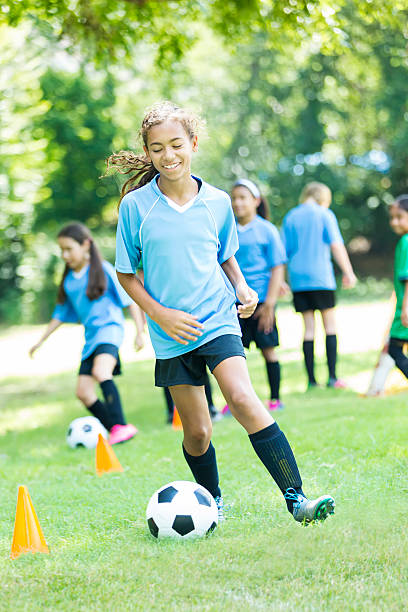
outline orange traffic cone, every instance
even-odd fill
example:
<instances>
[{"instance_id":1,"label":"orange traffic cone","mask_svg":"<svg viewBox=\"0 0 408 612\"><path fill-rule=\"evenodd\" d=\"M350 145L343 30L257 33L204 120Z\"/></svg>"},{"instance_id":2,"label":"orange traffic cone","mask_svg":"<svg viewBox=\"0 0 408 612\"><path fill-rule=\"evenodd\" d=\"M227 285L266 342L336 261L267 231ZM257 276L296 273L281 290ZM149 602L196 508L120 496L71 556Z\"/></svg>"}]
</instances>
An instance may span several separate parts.
<instances>
[{"instance_id":1,"label":"orange traffic cone","mask_svg":"<svg viewBox=\"0 0 408 612\"><path fill-rule=\"evenodd\" d=\"M98 434L98 441L96 449L96 472L99 477L104 473L113 472L123 472L123 469L112 448L107 441L103 438L102 434Z\"/></svg>"},{"instance_id":2,"label":"orange traffic cone","mask_svg":"<svg viewBox=\"0 0 408 612\"><path fill-rule=\"evenodd\" d=\"M26 486L20 485L18 491L18 495L15 522L11 552L10 557L15 560L20 554L29 552L36 553L34 552L50 553L46 543L36 514L29 494Z\"/></svg>"},{"instance_id":3,"label":"orange traffic cone","mask_svg":"<svg viewBox=\"0 0 408 612\"><path fill-rule=\"evenodd\" d=\"M172 427L173 429L178 431L183 430L182 423L178 412L176 406L174 406L173 417L172 423Z\"/></svg>"}]
</instances>

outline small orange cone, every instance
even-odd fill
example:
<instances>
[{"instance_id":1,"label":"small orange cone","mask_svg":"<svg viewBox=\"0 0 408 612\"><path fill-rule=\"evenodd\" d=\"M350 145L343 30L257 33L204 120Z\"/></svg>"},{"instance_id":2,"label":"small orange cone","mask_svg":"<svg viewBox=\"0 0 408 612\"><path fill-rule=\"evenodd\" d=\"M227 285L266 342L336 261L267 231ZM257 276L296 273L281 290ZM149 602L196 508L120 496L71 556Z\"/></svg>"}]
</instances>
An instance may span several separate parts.
<instances>
[{"instance_id":1,"label":"small orange cone","mask_svg":"<svg viewBox=\"0 0 408 612\"><path fill-rule=\"evenodd\" d=\"M96 449L96 472L99 477L104 473L113 472L123 472L123 469L112 448L107 441L103 438L102 434L98 434L98 441Z\"/></svg>"},{"instance_id":2,"label":"small orange cone","mask_svg":"<svg viewBox=\"0 0 408 612\"><path fill-rule=\"evenodd\" d=\"M182 423L178 412L176 406L174 406L173 417L172 423L172 427L173 429L178 431L183 430Z\"/></svg>"},{"instance_id":3,"label":"small orange cone","mask_svg":"<svg viewBox=\"0 0 408 612\"><path fill-rule=\"evenodd\" d=\"M20 485L18 491L18 495L16 513L11 553L10 555L12 559L16 559L21 554L29 552L36 553L34 552L50 553L46 543L36 514L29 494L26 486Z\"/></svg>"}]
</instances>

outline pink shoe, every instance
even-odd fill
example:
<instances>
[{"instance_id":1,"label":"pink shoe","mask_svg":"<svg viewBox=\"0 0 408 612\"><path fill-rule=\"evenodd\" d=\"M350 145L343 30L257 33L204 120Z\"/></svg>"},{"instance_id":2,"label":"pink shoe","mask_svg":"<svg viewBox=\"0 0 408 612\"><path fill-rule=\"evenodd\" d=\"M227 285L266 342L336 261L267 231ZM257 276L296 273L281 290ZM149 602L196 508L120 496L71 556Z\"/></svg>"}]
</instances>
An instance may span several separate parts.
<instances>
[{"instance_id":1,"label":"pink shoe","mask_svg":"<svg viewBox=\"0 0 408 612\"><path fill-rule=\"evenodd\" d=\"M277 400L268 400L266 403L266 407L271 411L275 411L282 410L284 409L284 405L279 399Z\"/></svg>"},{"instance_id":2,"label":"pink shoe","mask_svg":"<svg viewBox=\"0 0 408 612\"><path fill-rule=\"evenodd\" d=\"M124 442L134 437L138 432L137 428L131 424L123 425L117 424L112 427L110 431L109 442L110 446L115 444Z\"/></svg>"},{"instance_id":3,"label":"pink shoe","mask_svg":"<svg viewBox=\"0 0 408 612\"><path fill-rule=\"evenodd\" d=\"M227 404L222 408L221 412L222 416L231 416L231 413L228 404Z\"/></svg>"},{"instance_id":4,"label":"pink shoe","mask_svg":"<svg viewBox=\"0 0 408 612\"><path fill-rule=\"evenodd\" d=\"M347 384L344 380L340 379L336 379L330 378L327 384L327 386L332 388L339 389L344 389L348 388Z\"/></svg>"}]
</instances>

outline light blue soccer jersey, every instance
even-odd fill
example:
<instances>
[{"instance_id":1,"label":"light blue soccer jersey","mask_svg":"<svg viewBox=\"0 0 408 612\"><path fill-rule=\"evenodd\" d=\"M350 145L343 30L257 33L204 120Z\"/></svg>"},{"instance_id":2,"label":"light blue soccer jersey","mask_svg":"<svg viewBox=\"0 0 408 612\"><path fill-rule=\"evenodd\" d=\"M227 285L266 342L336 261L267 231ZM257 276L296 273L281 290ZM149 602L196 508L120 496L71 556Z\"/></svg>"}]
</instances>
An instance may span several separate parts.
<instances>
[{"instance_id":1,"label":"light blue soccer jersey","mask_svg":"<svg viewBox=\"0 0 408 612\"><path fill-rule=\"evenodd\" d=\"M191 341L186 345L181 345L167 335L156 322L147 317L150 335L157 358L166 359L188 352L217 337L226 334L241 335L235 304L235 294L225 282L220 265L234 255L238 247L236 228L230 200L226 193L198 179L201 186L195 199L182 207L167 200L158 187L156 176L150 183L127 194L123 199L120 206L116 245L116 269L123 273L135 273L143 253L144 284L148 293L163 306L184 311L193 315L204 325L203 334L197 341Z\"/></svg>"},{"instance_id":2,"label":"light blue soccer jersey","mask_svg":"<svg viewBox=\"0 0 408 612\"><path fill-rule=\"evenodd\" d=\"M108 343L119 347L123 341L124 329L124 318L122 309L130 305L133 302L118 282L114 267L105 260L103 266L107 279L107 288L104 294L96 300L90 300L86 294L89 272L89 267L80 277L70 270L64 280L64 287L67 298L64 303L56 305L52 317L64 322L81 322L85 329L85 343L82 353L82 361L90 356L98 345Z\"/></svg>"},{"instance_id":3,"label":"light blue soccer jersey","mask_svg":"<svg viewBox=\"0 0 408 612\"><path fill-rule=\"evenodd\" d=\"M259 301L264 302L266 298L272 268L287 262L285 250L281 238L277 229L273 224L257 215L251 222L243 226L237 223L237 228L239 244L239 248L236 254L237 261L248 285L258 293Z\"/></svg>"},{"instance_id":4,"label":"light blue soccer jersey","mask_svg":"<svg viewBox=\"0 0 408 612\"><path fill-rule=\"evenodd\" d=\"M292 291L325 290L332 290L336 289L336 284L331 256L330 246L334 243L343 243L336 217L332 211L319 205L314 202L301 204L292 209L284 218L282 230L282 238L285 246L288 259L288 268L289 280Z\"/></svg>"}]
</instances>

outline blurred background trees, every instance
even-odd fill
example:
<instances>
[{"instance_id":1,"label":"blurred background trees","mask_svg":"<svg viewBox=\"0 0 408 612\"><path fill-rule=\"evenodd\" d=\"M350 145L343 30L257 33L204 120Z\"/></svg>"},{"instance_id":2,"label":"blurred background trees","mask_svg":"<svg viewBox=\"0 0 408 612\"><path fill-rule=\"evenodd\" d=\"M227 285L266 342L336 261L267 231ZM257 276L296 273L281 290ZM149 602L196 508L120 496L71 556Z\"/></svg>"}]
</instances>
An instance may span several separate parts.
<instances>
[{"instance_id":1,"label":"blurred background trees","mask_svg":"<svg viewBox=\"0 0 408 612\"><path fill-rule=\"evenodd\" d=\"M389 273L395 239L388 229L387 206L394 196L408 190L408 105L405 86L408 81L407 16L403 2L340 0L334 8L325 2L212 1L160 2L122 0L112 10L111 3L35 2L3 2L0 32L0 316L1 322L42 321L50 315L60 268L55 236L62 223L75 219L88 223L107 257L113 259L116 208L119 186L114 178L99 179L104 170L104 160L114 149L139 147L138 130L145 107L158 100L167 98L201 112L208 124L194 166L195 172L227 191L236 177L245 175L257 182L269 200L272 220L278 225L289 208L297 204L300 191L306 181L321 180L333 188L333 207L355 261L363 273L378 275Z\"/></svg>"}]
</instances>

